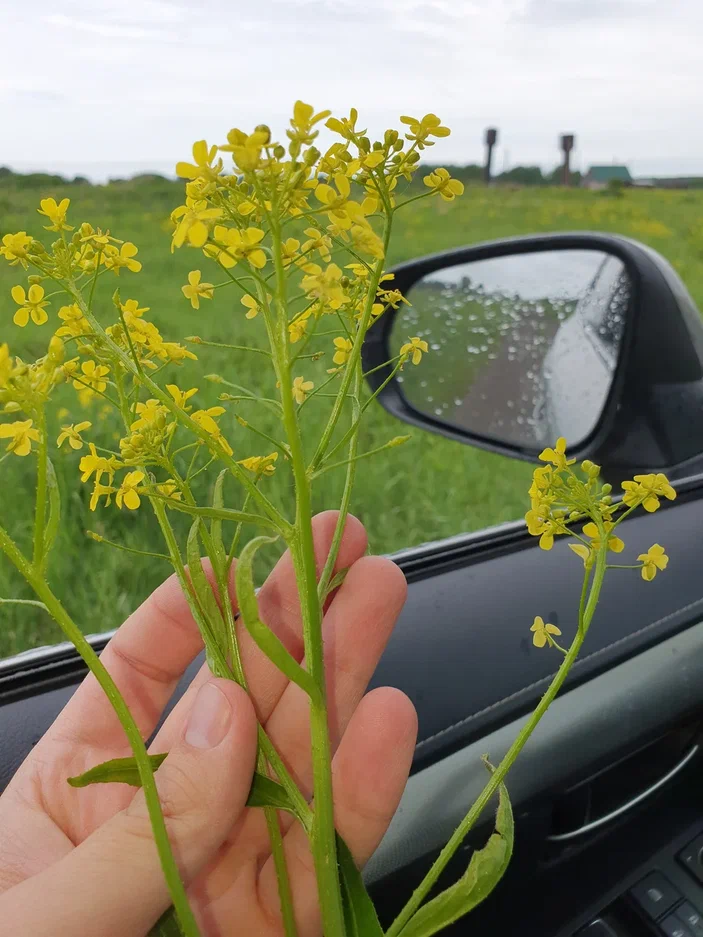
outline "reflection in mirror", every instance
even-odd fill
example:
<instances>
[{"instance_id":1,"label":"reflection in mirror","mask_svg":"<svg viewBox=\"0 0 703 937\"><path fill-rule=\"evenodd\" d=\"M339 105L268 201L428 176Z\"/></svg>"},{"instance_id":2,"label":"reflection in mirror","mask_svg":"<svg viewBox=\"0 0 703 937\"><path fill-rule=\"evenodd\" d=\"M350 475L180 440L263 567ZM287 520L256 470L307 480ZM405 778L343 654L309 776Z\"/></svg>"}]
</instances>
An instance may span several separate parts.
<instances>
[{"instance_id":1,"label":"reflection in mirror","mask_svg":"<svg viewBox=\"0 0 703 937\"><path fill-rule=\"evenodd\" d=\"M407 363L398 379L406 399L417 411L462 429L517 446L542 447L565 435L571 447L580 445L596 428L614 377L631 293L631 281L621 260L602 251L578 249L531 252L466 263L438 270L418 280L406 294L411 306L402 308L393 323L391 340L394 350L415 335L427 341L431 351L417 368Z\"/></svg>"}]
</instances>

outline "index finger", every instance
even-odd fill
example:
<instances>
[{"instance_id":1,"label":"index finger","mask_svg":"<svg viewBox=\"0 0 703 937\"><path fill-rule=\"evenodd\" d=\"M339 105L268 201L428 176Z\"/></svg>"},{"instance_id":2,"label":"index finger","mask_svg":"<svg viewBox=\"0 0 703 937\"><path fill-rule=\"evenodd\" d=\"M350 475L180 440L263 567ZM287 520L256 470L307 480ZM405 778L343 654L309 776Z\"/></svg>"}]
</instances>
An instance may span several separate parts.
<instances>
[{"instance_id":1,"label":"index finger","mask_svg":"<svg viewBox=\"0 0 703 937\"><path fill-rule=\"evenodd\" d=\"M203 648L203 642L177 577L173 574L159 586L130 616L111 639L100 657L127 703L143 737L148 737L154 729L183 672ZM128 747L124 732L109 700L93 675L89 674L74 694L48 733L52 739L67 739L75 743L117 750Z\"/></svg>"}]
</instances>

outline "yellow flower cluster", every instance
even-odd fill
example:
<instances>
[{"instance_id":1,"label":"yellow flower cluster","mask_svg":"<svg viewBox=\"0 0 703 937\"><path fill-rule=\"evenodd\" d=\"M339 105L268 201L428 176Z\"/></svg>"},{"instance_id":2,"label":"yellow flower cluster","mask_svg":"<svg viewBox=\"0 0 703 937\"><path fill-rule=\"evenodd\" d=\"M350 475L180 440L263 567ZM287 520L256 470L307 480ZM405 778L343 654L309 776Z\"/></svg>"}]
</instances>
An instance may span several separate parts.
<instances>
[{"instance_id":1,"label":"yellow flower cluster","mask_svg":"<svg viewBox=\"0 0 703 937\"><path fill-rule=\"evenodd\" d=\"M612 487L599 481L600 468L588 459L580 464L581 475L572 470L576 460L567 457L565 438L559 438L554 447L546 447L538 457L546 464L535 468L529 491L531 506L525 517L529 533L539 537L539 546L546 551L552 549L556 535L575 536L579 542L569 544L570 549L583 561L587 573L593 568L597 557L602 551L621 554L626 545L616 532L616 528L632 511L641 506L650 513L660 508L661 498L674 500L677 494L665 475L660 473L636 475L633 480L621 483L624 493L621 501L614 502L611 495ZM668 558L662 545L655 544L637 557L638 563L628 568L640 569L644 581L653 581L658 571L667 568ZM539 647L554 643L550 635L560 633L539 619L535 619L533 643Z\"/></svg>"}]
</instances>

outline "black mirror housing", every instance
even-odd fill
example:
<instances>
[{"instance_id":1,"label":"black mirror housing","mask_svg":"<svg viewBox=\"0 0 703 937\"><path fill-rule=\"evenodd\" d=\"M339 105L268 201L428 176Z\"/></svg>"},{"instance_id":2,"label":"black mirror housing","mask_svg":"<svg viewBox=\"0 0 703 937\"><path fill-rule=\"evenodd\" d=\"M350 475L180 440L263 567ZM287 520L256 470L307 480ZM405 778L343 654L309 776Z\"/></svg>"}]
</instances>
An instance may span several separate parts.
<instances>
[{"instance_id":1,"label":"black mirror housing","mask_svg":"<svg viewBox=\"0 0 703 937\"><path fill-rule=\"evenodd\" d=\"M569 233L504 239L427 256L395 267L393 286L406 295L421 278L458 265L524 254L578 250L597 251L620 259L627 273L631 287L618 359L599 420L590 434L568 450L577 459L589 458L603 466L606 475L615 479L650 470L666 471L679 476L691 473L703 449L703 324L698 310L677 272L659 253L640 243L623 237L597 233ZM534 462L542 447L512 442L472 430L417 409L403 391L403 385L394 376L379 393L378 400L386 410L409 424L494 452ZM377 391L392 374L392 366L383 364L399 352L391 346L391 330L400 310L388 307L368 333L361 353L371 389Z\"/></svg>"}]
</instances>

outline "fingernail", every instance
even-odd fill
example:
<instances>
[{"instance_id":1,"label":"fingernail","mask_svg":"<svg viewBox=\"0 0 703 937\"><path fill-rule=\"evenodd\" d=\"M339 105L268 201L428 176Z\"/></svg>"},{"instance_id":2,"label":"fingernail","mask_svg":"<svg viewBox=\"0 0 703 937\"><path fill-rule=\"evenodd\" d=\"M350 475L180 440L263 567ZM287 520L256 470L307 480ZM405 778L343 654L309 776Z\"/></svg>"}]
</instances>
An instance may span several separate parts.
<instances>
[{"instance_id":1,"label":"fingernail","mask_svg":"<svg viewBox=\"0 0 703 937\"><path fill-rule=\"evenodd\" d=\"M218 687L211 683L206 683L199 690L189 716L185 737L186 744L199 749L210 749L220 744L226 735L230 725L232 714L231 706L228 700Z\"/></svg>"}]
</instances>

